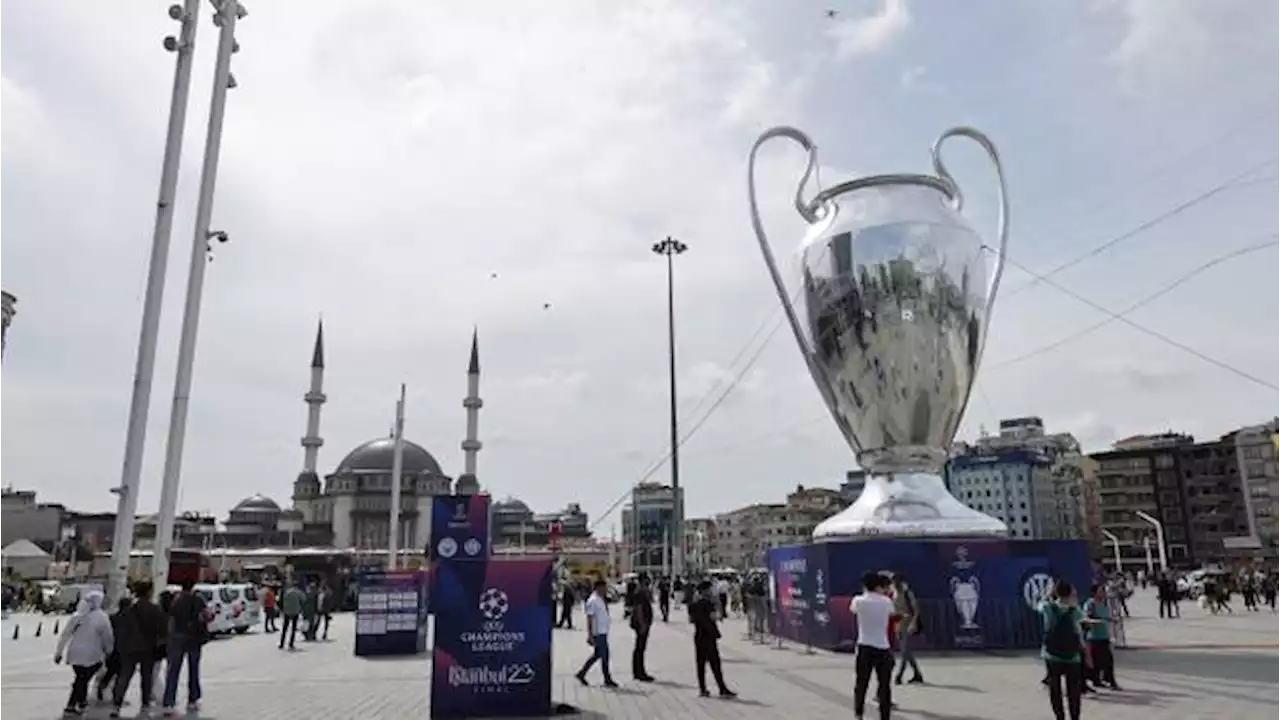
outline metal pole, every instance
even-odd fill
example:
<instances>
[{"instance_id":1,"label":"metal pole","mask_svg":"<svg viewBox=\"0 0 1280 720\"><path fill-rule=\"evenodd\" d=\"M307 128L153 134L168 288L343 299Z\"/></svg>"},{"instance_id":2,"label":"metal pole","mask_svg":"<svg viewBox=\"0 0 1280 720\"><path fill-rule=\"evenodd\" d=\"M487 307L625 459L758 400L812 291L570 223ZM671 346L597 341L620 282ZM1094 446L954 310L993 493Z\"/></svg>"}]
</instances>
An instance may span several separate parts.
<instances>
[{"instance_id":1,"label":"metal pole","mask_svg":"<svg viewBox=\"0 0 1280 720\"><path fill-rule=\"evenodd\" d=\"M200 310L209 243L212 236L210 229L227 92L232 83L230 68L231 57L237 47L234 37L236 20L245 13L236 0L224 0L216 6L215 23L220 29L209 118L196 214L186 299L180 341L174 393L166 450L153 569L154 587L166 587L169 562L168 553L172 540L197 339Z\"/></svg>"},{"instance_id":2,"label":"metal pole","mask_svg":"<svg viewBox=\"0 0 1280 720\"><path fill-rule=\"evenodd\" d=\"M1134 513L1140 518L1153 526L1156 532L1157 547L1158 555L1162 572L1167 572L1168 568L1167 553L1163 525L1160 521L1144 511L1138 510Z\"/></svg>"},{"instance_id":3,"label":"metal pole","mask_svg":"<svg viewBox=\"0 0 1280 720\"><path fill-rule=\"evenodd\" d=\"M1122 564L1121 559L1121 554L1118 537L1110 531L1104 530L1101 533L1111 542L1113 549L1114 561L1116 572L1120 572Z\"/></svg>"},{"instance_id":4,"label":"metal pole","mask_svg":"<svg viewBox=\"0 0 1280 720\"><path fill-rule=\"evenodd\" d=\"M194 44L198 24L199 0L185 0L182 6L171 6L170 15L181 22L179 36L171 43L168 37L165 42L176 54L175 68L147 281L138 346L120 485L112 489L118 496L116 519L113 530L112 555L106 591L107 607L114 607L124 592L132 548L146 431L174 212L174 204L189 95Z\"/></svg>"},{"instance_id":5,"label":"metal pole","mask_svg":"<svg viewBox=\"0 0 1280 720\"><path fill-rule=\"evenodd\" d=\"M1154 566L1149 535L1144 535L1143 542L1147 571L1149 576L1154 574Z\"/></svg>"},{"instance_id":6,"label":"metal pole","mask_svg":"<svg viewBox=\"0 0 1280 720\"><path fill-rule=\"evenodd\" d=\"M400 521L401 486L403 474L403 455L404 447L403 438L406 386L402 383L400 390L400 396L397 402L393 437L394 443L388 541L388 569L394 571L398 569L398 556L400 536L399 527Z\"/></svg>"},{"instance_id":7,"label":"metal pole","mask_svg":"<svg viewBox=\"0 0 1280 720\"><path fill-rule=\"evenodd\" d=\"M678 577L684 573L683 516L682 498L679 479L679 450L676 363L674 296L674 256L685 252L689 247L684 243L669 236L652 247L653 252L667 256L668 306L669 374L670 382L669 417L671 476L671 486L673 495L672 548L672 570Z\"/></svg>"}]
</instances>

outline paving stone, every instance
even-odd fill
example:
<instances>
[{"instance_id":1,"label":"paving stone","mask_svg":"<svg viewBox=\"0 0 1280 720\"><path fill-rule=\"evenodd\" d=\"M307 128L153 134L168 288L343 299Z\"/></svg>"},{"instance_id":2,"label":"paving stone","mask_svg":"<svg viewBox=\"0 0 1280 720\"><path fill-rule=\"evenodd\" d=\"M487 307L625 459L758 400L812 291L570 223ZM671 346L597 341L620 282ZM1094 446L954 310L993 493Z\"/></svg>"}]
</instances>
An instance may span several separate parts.
<instances>
[{"instance_id":1,"label":"paving stone","mask_svg":"<svg viewBox=\"0 0 1280 720\"><path fill-rule=\"evenodd\" d=\"M760 644L746 637L742 619L727 620L722 644L727 680L740 694L740 700L701 699L695 689L691 629L682 610L674 610L670 623L654 626L647 665L660 682L648 685L630 681L631 632L617 621L614 634L614 675L624 687L613 691L598 687L598 671L593 671L591 687L581 687L572 676L589 652L582 631L555 631L553 698L582 708L586 718L726 720L836 718L852 716L852 656L805 649L788 642ZM1186 603L1182 620L1157 620L1154 599L1143 593L1132 599L1127 634L1132 650L1118 651L1118 678L1126 690L1086 699L1084 716L1114 720L1151 720L1155 713L1171 720L1230 717L1234 720L1275 719L1280 701L1277 688L1277 617L1268 611L1213 617ZM318 720L428 718L430 658L364 659L353 656L353 616L341 614L333 623L330 642L302 643L294 654L276 649L276 636L255 633L218 640L206 646L203 663L204 709L189 719L242 720L261 717ZM930 720L1021 720L1050 716L1040 679L1044 668L1032 653L953 653L920 656L928 685L895 687L896 717ZM32 637L35 617L16 615L4 621L0 652L0 708L6 720L41 720L58 717L69 688L70 671L51 662L54 640L47 624L41 638ZM96 708L87 717L106 717L106 708ZM22 626L19 640L11 640L14 624Z\"/></svg>"}]
</instances>

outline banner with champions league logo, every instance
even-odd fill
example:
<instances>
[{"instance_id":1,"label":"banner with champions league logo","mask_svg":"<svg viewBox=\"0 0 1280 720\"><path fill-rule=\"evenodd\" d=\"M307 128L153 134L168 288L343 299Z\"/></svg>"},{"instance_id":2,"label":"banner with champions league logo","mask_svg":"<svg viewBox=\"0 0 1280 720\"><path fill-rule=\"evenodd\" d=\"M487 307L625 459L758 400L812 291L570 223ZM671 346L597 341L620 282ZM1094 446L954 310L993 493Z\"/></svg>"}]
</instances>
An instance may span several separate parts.
<instances>
[{"instance_id":1,"label":"banner with champions league logo","mask_svg":"<svg viewBox=\"0 0 1280 720\"><path fill-rule=\"evenodd\" d=\"M432 501L429 556L435 560L458 560L487 561L490 555L490 496L482 494L476 495L457 495L435 496Z\"/></svg>"},{"instance_id":2,"label":"banner with champions league logo","mask_svg":"<svg viewBox=\"0 0 1280 720\"><path fill-rule=\"evenodd\" d=\"M552 561L548 560L491 560L487 562L472 562L457 558L440 560L436 568L432 590L435 625L431 687L431 718L542 716L551 712Z\"/></svg>"}]
</instances>

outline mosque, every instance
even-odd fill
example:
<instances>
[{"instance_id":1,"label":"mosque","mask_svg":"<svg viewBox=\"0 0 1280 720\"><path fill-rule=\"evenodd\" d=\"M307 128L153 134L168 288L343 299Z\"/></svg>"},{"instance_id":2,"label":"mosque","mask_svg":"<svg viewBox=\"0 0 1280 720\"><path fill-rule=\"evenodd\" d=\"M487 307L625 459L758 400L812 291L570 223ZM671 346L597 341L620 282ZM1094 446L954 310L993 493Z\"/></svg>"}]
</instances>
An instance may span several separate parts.
<instances>
[{"instance_id":1,"label":"mosque","mask_svg":"<svg viewBox=\"0 0 1280 720\"><path fill-rule=\"evenodd\" d=\"M349 451L332 472L321 478L317 471L318 453L324 442L320 432L321 410L327 399L323 391L325 365L322 323L317 329L310 370L310 387L304 398L308 408L306 435L300 440L304 451L303 467L293 484L292 509L284 510L263 495L245 499L231 514L254 519L260 526L282 532L286 529L308 539L328 535L330 545L337 548L386 548L390 537L390 507L395 440L390 436L372 439ZM482 446L477 438L479 409L484 405L479 396L480 365L477 334L473 333L467 376L467 397L462 401L467 413L465 438L461 446L464 452L464 471L454 482L428 450L406 438L403 443L399 547L422 548L428 544L431 496L446 494L479 494L480 486L475 474L477 455Z\"/></svg>"}]
</instances>

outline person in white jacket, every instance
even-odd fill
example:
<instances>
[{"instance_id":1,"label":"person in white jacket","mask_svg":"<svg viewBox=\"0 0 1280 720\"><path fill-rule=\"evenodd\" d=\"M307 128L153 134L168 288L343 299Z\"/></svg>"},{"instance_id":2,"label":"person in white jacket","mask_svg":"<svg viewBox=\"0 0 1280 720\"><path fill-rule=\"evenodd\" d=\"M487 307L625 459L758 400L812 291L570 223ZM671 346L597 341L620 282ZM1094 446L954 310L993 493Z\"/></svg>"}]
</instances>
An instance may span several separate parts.
<instances>
[{"instance_id":1,"label":"person in white jacket","mask_svg":"<svg viewBox=\"0 0 1280 720\"><path fill-rule=\"evenodd\" d=\"M82 715L86 709L89 685L91 680L114 647L114 636L109 617L102 609L103 593L95 590L85 593L76 614L69 620L56 645L54 663L61 663L64 657L74 670L74 681L64 714L69 717Z\"/></svg>"}]
</instances>

